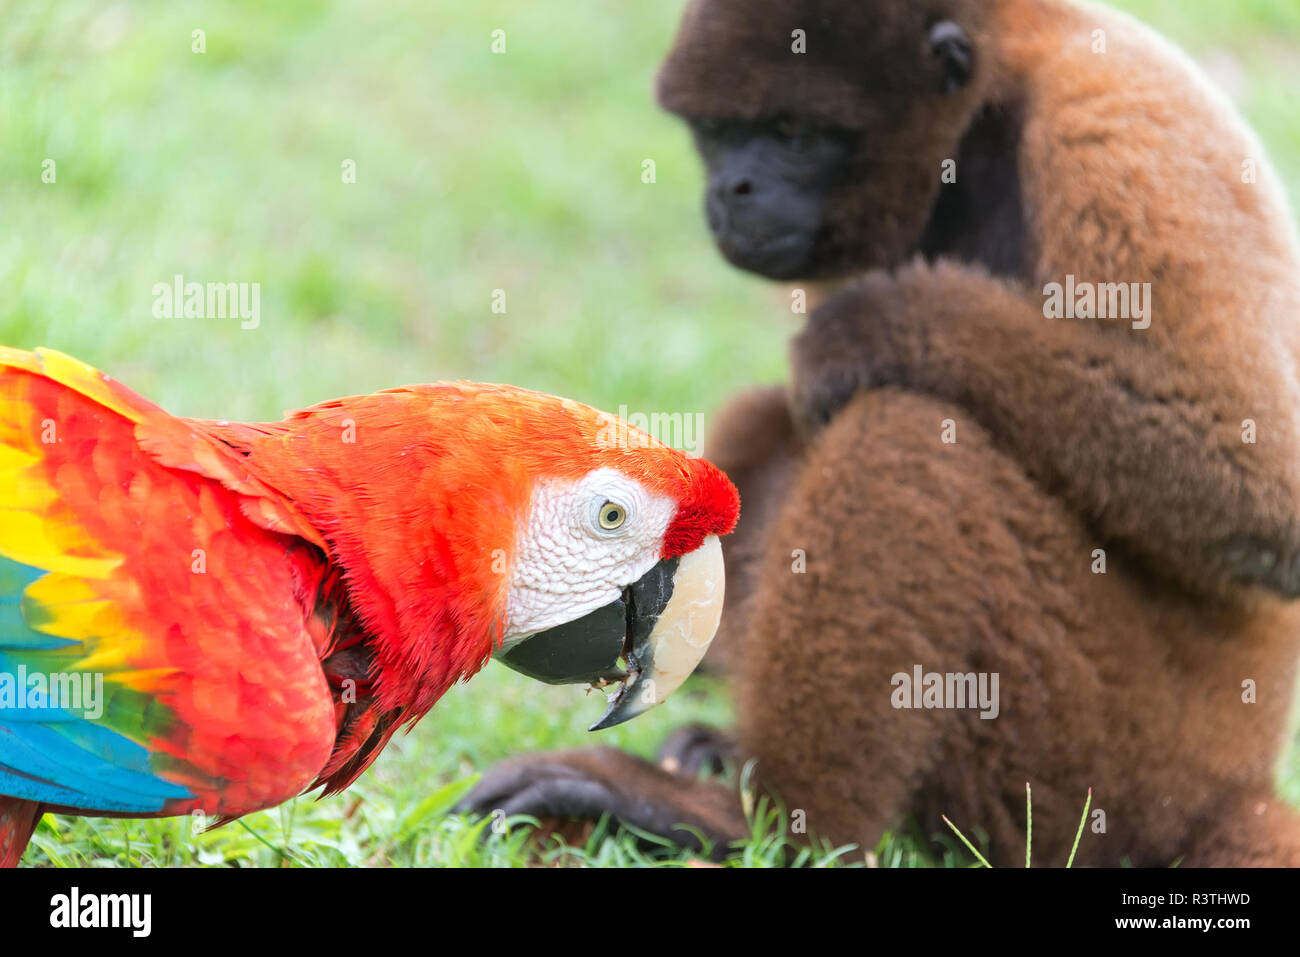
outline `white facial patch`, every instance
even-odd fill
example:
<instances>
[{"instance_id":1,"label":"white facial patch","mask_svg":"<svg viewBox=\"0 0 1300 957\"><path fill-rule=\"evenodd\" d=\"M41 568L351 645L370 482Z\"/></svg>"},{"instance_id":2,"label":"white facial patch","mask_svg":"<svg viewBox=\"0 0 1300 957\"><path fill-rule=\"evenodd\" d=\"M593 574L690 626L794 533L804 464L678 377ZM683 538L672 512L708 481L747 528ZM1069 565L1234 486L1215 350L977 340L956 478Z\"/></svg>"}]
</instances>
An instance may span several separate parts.
<instances>
[{"instance_id":1,"label":"white facial patch","mask_svg":"<svg viewBox=\"0 0 1300 957\"><path fill-rule=\"evenodd\" d=\"M525 638L581 617L616 600L623 589L637 581L659 561L662 540L676 512L676 502L665 496L651 494L638 482L613 468L600 468L576 481L540 481L534 490L527 524L517 542L507 606L507 622L503 649ZM623 518L617 528L605 528L601 521L616 518L619 509Z\"/></svg>"}]
</instances>

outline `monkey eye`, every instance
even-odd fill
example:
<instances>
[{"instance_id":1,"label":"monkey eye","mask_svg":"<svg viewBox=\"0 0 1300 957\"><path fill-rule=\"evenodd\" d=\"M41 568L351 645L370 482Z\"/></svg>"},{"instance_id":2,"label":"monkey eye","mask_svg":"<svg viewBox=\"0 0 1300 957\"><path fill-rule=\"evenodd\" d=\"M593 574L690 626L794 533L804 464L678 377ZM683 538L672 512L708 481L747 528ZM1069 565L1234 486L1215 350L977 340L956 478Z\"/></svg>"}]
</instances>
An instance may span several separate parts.
<instances>
[{"instance_id":1,"label":"monkey eye","mask_svg":"<svg viewBox=\"0 0 1300 957\"><path fill-rule=\"evenodd\" d=\"M697 134L710 139L720 140L730 132L730 125L722 120L710 117L692 119L691 124Z\"/></svg>"},{"instance_id":2,"label":"monkey eye","mask_svg":"<svg viewBox=\"0 0 1300 957\"><path fill-rule=\"evenodd\" d=\"M773 135L787 145L796 149L803 149L812 143L814 131L808 124L792 118L786 117L775 121L771 128Z\"/></svg>"}]
</instances>

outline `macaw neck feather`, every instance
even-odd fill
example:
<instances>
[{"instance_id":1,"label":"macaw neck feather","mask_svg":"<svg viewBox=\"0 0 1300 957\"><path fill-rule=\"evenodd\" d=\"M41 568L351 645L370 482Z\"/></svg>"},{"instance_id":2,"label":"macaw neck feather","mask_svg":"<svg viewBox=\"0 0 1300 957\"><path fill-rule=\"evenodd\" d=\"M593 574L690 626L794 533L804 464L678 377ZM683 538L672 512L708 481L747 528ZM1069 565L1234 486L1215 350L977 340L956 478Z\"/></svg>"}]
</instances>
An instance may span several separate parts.
<instances>
[{"instance_id":1,"label":"macaw neck feather","mask_svg":"<svg viewBox=\"0 0 1300 957\"><path fill-rule=\"evenodd\" d=\"M332 651L339 679L355 681L358 699L347 712L342 734L358 754L371 754L401 722L420 718L454 682L469 678L486 662L500 636L505 603L505 580L489 559L493 548L514 550L514 507L505 497L509 479L456 447L465 438L439 434L401 391L327 403L273 424L202 423L209 433L242 455L250 472L285 496L321 536L332 573L324 600L332 606L340 634ZM361 681L374 706L360 701Z\"/></svg>"}]
</instances>

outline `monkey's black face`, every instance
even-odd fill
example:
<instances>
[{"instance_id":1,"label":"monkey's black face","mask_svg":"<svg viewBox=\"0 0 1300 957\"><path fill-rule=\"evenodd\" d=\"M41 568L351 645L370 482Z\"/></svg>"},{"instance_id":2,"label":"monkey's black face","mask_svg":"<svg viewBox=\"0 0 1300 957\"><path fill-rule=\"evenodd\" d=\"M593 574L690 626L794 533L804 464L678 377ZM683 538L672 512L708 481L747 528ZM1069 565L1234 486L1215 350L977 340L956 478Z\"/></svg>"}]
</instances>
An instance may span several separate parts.
<instances>
[{"instance_id":1,"label":"monkey's black face","mask_svg":"<svg viewBox=\"0 0 1300 957\"><path fill-rule=\"evenodd\" d=\"M815 127L788 119L757 122L693 120L691 124L698 149L709 171L705 205L708 224L723 255L735 266L778 280L816 276L833 258L834 238L825 218L827 199L848 174L856 137L843 131Z\"/></svg>"},{"instance_id":2,"label":"monkey's black face","mask_svg":"<svg viewBox=\"0 0 1300 957\"><path fill-rule=\"evenodd\" d=\"M948 168L962 151L962 138L981 108L987 80L974 38L988 0L691 0L675 43L659 74L657 92L661 105L690 124L708 171L707 222L725 258L740 268L777 280L831 280L872 268L890 268L921 251L951 243L928 235ZM943 215L950 220L955 203L948 202Z\"/></svg>"}]
</instances>

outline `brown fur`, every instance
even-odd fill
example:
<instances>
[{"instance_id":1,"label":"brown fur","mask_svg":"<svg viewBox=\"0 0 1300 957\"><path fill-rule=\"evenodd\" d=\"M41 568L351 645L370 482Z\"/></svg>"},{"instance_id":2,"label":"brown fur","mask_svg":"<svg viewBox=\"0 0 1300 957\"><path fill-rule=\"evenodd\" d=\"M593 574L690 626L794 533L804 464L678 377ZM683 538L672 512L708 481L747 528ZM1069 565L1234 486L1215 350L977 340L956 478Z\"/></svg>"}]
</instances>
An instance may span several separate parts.
<instances>
[{"instance_id":1,"label":"brown fur","mask_svg":"<svg viewBox=\"0 0 1300 957\"><path fill-rule=\"evenodd\" d=\"M730 602L719 647L736 674L739 754L757 756L759 778L823 836L870 845L911 812L933 833L941 814L987 832L994 863L1013 863L1024 854L1024 783L1033 783L1036 861L1063 863L1089 787L1107 830L1084 835L1081 864L1300 865L1300 818L1273 796L1277 765L1291 737L1300 641L1300 574L1300 324L1300 248L1279 186L1255 139L1180 52L1124 16L1062 0L852 4L814 0L694 0L660 81L661 101L684 116L810 114L864 132L857 176L837 189L826 224L840 253L830 272L879 269L828 298L793 345L792 413L773 391L744 396L725 413L707 454L732 475L746 504L739 531L727 545ZM1152 282L1155 307L1148 330L1123 321L1044 318L1042 288L1071 274L1086 282ZM926 671L999 673L1002 713L987 721L972 710L895 710L890 677L920 664ZM928 16L956 18L975 39L977 75L960 95L939 98L917 57ZM583 773L630 790L664 772L611 752ZM685 780L669 800L655 790L658 816L690 813L701 785ZM788 37L793 27L809 29L809 54L791 58ZM956 187L938 188L943 158L960 157ZM1107 53L1092 53L1093 30L1106 31ZM1257 183L1240 181L1245 159L1257 165ZM1242 442L1244 419L1254 420L1258 443ZM1093 572L1095 548L1106 549L1106 573ZM1257 685L1257 703L1241 700L1247 678ZM807 553L806 573L791 569L796 549ZM739 837L722 822L714 838Z\"/></svg>"},{"instance_id":2,"label":"brown fur","mask_svg":"<svg viewBox=\"0 0 1300 957\"><path fill-rule=\"evenodd\" d=\"M790 486L798 472L803 445L786 410L786 391L780 386L740 394L712 419L710 460L726 462L725 470L734 484L744 489L743 512L746 534L726 536L722 539L727 580L726 610L706 658L706 670L732 672L746 626L748 609L761 591L759 578L767 545L766 531L774 523Z\"/></svg>"},{"instance_id":3,"label":"brown fur","mask_svg":"<svg viewBox=\"0 0 1300 957\"><path fill-rule=\"evenodd\" d=\"M737 681L741 749L756 756L763 782L807 813L810 828L838 840L872 841L909 811L936 827L939 814L986 829L995 861L1011 862L1024 852L1024 782L1034 785L1035 857L1048 864L1064 862L1086 790L1106 815L1107 831L1082 842L1080 863L1164 865L1204 844L1206 828L1239 827L1218 814L1227 805L1271 792L1277 758L1287 744L1300 618L1294 606L1266 598L1249 610L1158 587L1114 556L1103 576L1089 570L1094 534L1056 498L1043 492L976 422L956 412L958 443L942 445L938 426L954 409L927 397L886 389L858 396L817 441L770 537L761 595L753 604ZM993 721L959 710L893 710L889 678L918 664L933 672L999 672L1002 713ZM1254 855L1276 851L1275 863L1300 863L1300 830L1292 813L1278 807ZM796 547L808 551L807 573L792 575L789 556ZM1257 681L1258 704L1241 703L1241 680Z\"/></svg>"}]
</instances>

